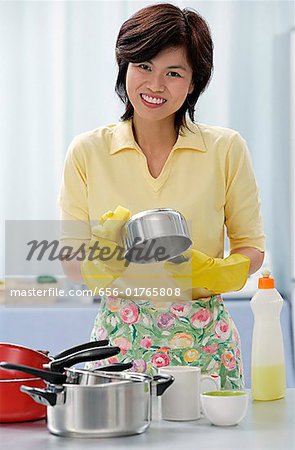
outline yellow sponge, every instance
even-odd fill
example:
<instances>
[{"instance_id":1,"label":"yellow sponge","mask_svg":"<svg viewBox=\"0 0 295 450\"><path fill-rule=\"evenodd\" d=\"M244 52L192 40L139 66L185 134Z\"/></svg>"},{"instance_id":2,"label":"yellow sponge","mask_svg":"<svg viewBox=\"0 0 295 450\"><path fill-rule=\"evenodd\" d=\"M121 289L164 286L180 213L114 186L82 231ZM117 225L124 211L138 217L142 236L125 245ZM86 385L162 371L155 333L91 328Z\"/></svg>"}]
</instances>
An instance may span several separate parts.
<instances>
[{"instance_id":1,"label":"yellow sponge","mask_svg":"<svg viewBox=\"0 0 295 450\"><path fill-rule=\"evenodd\" d=\"M125 221L125 222L129 220L131 216L131 214L129 210L119 205L119 206L116 207L115 211L112 211L110 210L103 214L100 218L100 223L101 225L105 223L108 219L113 220L120 220Z\"/></svg>"}]
</instances>

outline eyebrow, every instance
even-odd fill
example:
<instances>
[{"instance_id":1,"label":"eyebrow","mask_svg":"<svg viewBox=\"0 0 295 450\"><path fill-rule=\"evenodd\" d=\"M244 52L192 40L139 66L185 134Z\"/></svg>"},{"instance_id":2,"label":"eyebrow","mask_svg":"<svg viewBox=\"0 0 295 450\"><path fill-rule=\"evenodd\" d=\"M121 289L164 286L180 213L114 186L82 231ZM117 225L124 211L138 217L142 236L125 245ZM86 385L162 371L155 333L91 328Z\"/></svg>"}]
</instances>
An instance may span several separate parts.
<instances>
[{"instance_id":1,"label":"eyebrow","mask_svg":"<svg viewBox=\"0 0 295 450\"><path fill-rule=\"evenodd\" d=\"M169 66L166 68L171 69L181 69L185 71L188 70L183 66L180 65L176 66Z\"/></svg>"},{"instance_id":2,"label":"eyebrow","mask_svg":"<svg viewBox=\"0 0 295 450\"><path fill-rule=\"evenodd\" d=\"M181 69L185 71L187 71L187 69L183 66L179 65L175 65L173 66L168 66L167 69ZM147 62L153 65L153 64L151 60L146 60L146 62Z\"/></svg>"}]
</instances>

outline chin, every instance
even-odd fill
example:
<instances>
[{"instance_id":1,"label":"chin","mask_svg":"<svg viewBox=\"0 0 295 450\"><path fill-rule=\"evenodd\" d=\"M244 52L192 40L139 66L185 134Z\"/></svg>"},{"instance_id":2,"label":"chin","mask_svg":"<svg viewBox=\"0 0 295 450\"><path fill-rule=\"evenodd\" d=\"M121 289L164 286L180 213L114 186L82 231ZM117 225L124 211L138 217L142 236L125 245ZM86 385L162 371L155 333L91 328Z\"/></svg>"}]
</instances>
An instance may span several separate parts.
<instances>
[{"instance_id":1,"label":"chin","mask_svg":"<svg viewBox=\"0 0 295 450\"><path fill-rule=\"evenodd\" d=\"M147 112L145 111L134 110L137 116L141 118L142 120L151 121L161 121L169 119L174 118L175 114L175 112L165 113L158 111L152 110Z\"/></svg>"}]
</instances>

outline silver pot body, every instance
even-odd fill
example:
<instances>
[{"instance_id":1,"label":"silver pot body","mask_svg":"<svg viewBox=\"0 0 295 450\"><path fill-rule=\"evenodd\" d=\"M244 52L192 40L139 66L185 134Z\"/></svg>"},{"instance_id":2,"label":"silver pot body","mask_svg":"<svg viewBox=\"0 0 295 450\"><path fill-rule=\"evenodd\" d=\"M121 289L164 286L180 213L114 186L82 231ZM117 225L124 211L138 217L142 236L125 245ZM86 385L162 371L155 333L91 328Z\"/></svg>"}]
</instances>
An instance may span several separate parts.
<instances>
[{"instance_id":1,"label":"silver pot body","mask_svg":"<svg viewBox=\"0 0 295 450\"><path fill-rule=\"evenodd\" d=\"M101 437L122 436L142 433L149 427L152 415L151 406L151 396L149 382L132 383L127 381L122 381L117 383L107 383L100 385L89 386L71 385L65 385L63 391L58 394L56 405L47 407L47 425L50 432L57 435L72 437Z\"/></svg>"},{"instance_id":2,"label":"silver pot body","mask_svg":"<svg viewBox=\"0 0 295 450\"><path fill-rule=\"evenodd\" d=\"M178 211L168 208L158 208L141 212L132 216L125 226L124 234L126 250L124 257L131 262L141 264L153 263L170 259L176 257L192 246L192 242L187 223L183 215Z\"/></svg>"},{"instance_id":3,"label":"silver pot body","mask_svg":"<svg viewBox=\"0 0 295 450\"><path fill-rule=\"evenodd\" d=\"M103 372L93 373L83 370L67 369L67 376L70 382L62 385L55 385L51 384L45 389L39 389L26 386L21 386L20 390L29 395L37 402L47 405L47 425L50 432L57 435L72 437L101 437L122 436L142 433L149 427L152 417L152 395L161 395L174 381L173 376L163 375L158 375L153 378L145 374L133 373L109 373Z\"/></svg>"}]
</instances>

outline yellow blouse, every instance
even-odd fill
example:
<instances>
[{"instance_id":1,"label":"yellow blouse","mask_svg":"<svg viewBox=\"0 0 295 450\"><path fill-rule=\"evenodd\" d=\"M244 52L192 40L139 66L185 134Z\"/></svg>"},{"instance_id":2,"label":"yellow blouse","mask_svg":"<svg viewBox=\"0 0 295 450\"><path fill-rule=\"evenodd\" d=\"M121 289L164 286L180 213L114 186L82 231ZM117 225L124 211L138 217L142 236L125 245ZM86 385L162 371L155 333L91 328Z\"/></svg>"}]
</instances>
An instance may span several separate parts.
<instances>
[{"instance_id":1,"label":"yellow blouse","mask_svg":"<svg viewBox=\"0 0 295 450\"><path fill-rule=\"evenodd\" d=\"M160 174L155 180L150 173L145 155L135 141L132 129L132 120L111 124L77 136L70 145L66 158L59 198L63 219L71 219L82 225L78 227L63 227L63 242L80 243L91 238L91 223L95 224L102 214L121 205L127 208L134 214L144 210L159 207L168 207L180 211L188 222L193 242L193 247L213 257L223 257L224 247L225 227L229 240L231 250L242 247L254 247L264 252L265 239L260 211L260 199L249 152L245 141L235 130L198 123L194 124L189 122L190 132L186 129L179 136ZM152 274L152 265L158 275L160 263L144 265L149 274Z\"/></svg>"}]
</instances>

